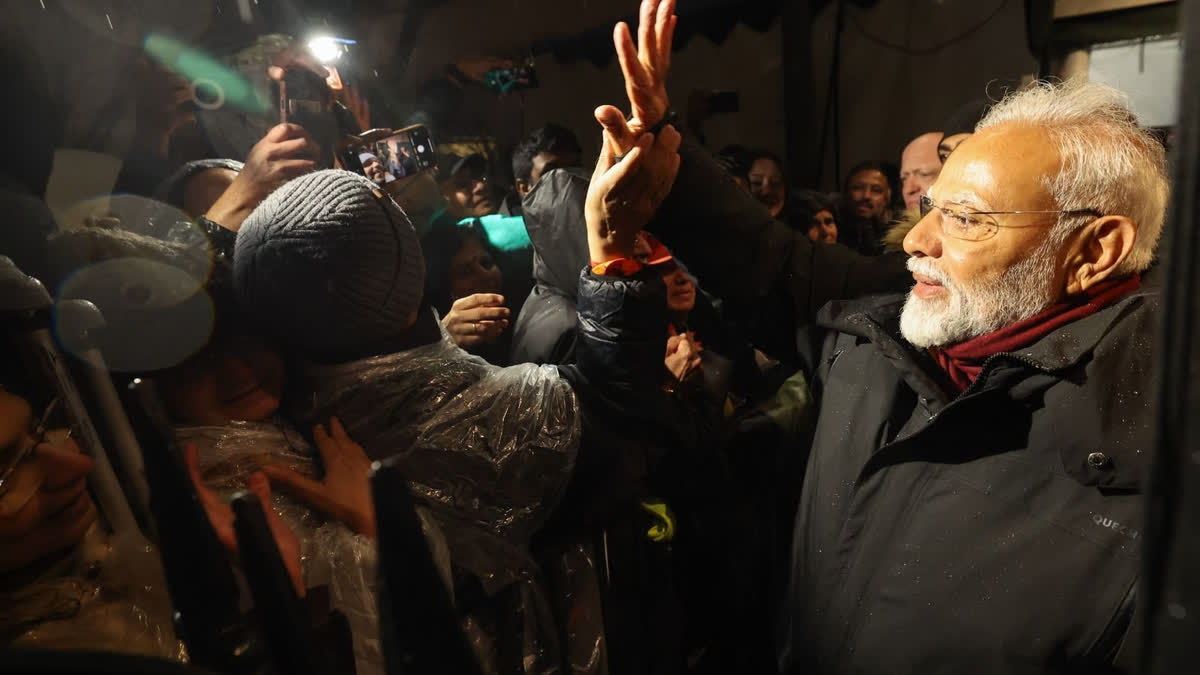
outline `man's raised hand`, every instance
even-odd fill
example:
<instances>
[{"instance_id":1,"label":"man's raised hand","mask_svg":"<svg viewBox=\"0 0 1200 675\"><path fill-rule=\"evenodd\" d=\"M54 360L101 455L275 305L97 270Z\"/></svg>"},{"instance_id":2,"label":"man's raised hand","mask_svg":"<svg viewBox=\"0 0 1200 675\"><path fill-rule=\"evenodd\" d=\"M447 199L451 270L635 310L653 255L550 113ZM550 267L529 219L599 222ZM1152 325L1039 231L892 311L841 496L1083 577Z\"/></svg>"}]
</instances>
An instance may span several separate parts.
<instances>
[{"instance_id":1,"label":"man's raised hand","mask_svg":"<svg viewBox=\"0 0 1200 675\"><path fill-rule=\"evenodd\" d=\"M639 14L638 43L635 47L629 26L622 21L614 28L614 43L624 78L633 117L627 121L621 111L612 106L603 106L596 111L597 120L614 134L620 153L626 153L631 150L640 134L652 128L666 116L669 106L666 83L670 68L671 51L677 18L675 14L675 0L642 0Z\"/></svg>"},{"instance_id":2,"label":"man's raised hand","mask_svg":"<svg viewBox=\"0 0 1200 675\"><path fill-rule=\"evenodd\" d=\"M593 263L633 256L637 236L657 211L673 185L680 163L678 151L682 136L672 127L667 125L656 137L646 133L637 138L632 149L622 159L612 133L605 130L599 159L589 187L585 205L585 216L588 224L589 250Z\"/></svg>"}]
</instances>

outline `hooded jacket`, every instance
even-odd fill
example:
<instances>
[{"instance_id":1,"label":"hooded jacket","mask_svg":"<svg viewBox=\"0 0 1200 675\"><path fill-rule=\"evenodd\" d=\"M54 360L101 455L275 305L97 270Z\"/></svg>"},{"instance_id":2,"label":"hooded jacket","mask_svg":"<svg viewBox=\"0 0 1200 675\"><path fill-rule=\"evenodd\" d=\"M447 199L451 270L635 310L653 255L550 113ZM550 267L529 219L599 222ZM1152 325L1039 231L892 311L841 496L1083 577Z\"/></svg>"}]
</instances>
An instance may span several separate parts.
<instances>
[{"instance_id":1,"label":"hooded jacket","mask_svg":"<svg viewBox=\"0 0 1200 675\"><path fill-rule=\"evenodd\" d=\"M519 313L513 331L511 363L539 363L564 364L573 362L576 348L576 299L580 272L588 263L587 229L583 208L591 176L579 169L558 169L544 174L523 201L525 225L534 249L533 266L534 285Z\"/></svg>"},{"instance_id":2,"label":"hooded jacket","mask_svg":"<svg viewBox=\"0 0 1200 675\"><path fill-rule=\"evenodd\" d=\"M1143 515L1142 478L1152 441L1154 408L1145 404L1153 383L1153 352L1148 345L1158 323L1158 293L1143 289L1092 315L1070 323L1018 352L993 355L968 390L955 396L931 357L901 339L898 328L903 296L889 296L829 305L819 322L831 331L815 368L820 412L795 523L791 581L780 666L783 673L1101 673L1130 656L1121 650L1133 613Z\"/></svg>"}]
</instances>

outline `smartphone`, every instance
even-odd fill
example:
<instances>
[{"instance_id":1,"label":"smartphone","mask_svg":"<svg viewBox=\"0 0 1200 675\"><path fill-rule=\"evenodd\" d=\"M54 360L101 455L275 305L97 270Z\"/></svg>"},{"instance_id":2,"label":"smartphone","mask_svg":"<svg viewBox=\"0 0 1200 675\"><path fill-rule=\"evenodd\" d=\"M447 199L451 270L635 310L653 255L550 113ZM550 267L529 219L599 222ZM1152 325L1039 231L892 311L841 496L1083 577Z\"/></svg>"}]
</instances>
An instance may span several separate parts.
<instances>
[{"instance_id":1,"label":"smartphone","mask_svg":"<svg viewBox=\"0 0 1200 675\"><path fill-rule=\"evenodd\" d=\"M297 124L306 130L319 147L320 155L317 160L321 168L333 167L333 155L337 133L337 123L332 110L332 98L325 80L306 68L290 68L285 72L283 80L278 84L279 96L280 122Z\"/></svg>"},{"instance_id":2,"label":"smartphone","mask_svg":"<svg viewBox=\"0 0 1200 675\"><path fill-rule=\"evenodd\" d=\"M363 136L377 139L357 145L353 151L355 162L350 163L353 168L380 186L396 180L436 168L437 162L433 142L425 125L415 125L391 132L380 139L377 133L369 132Z\"/></svg>"},{"instance_id":3,"label":"smartphone","mask_svg":"<svg viewBox=\"0 0 1200 675\"><path fill-rule=\"evenodd\" d=\"M739 112L740 106L739 93L735 91L714 92L708 99L710 113L715 114L735 113Z\"/></svg>"}]
</instances>

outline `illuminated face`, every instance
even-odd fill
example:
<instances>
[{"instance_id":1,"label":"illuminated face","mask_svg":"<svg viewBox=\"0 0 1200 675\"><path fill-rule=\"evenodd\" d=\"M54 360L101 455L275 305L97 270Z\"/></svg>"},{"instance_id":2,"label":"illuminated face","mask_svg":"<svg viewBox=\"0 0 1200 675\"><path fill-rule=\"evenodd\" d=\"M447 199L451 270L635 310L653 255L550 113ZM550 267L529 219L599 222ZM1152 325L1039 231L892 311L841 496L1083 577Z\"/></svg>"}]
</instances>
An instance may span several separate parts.
<instances>
[{"instance_id":1,"label":"illuminated face","mask_svg":"<svg viewBox=\"0 0 1200 675\"><path fill-rule=\"evenodd\" d=\"M838 233L837 223L834 215L828 210L822 210L812 216L808 234L809 238L814 242L818 241L828 243L837 243Z\"/></svg>"},{"instance_id":2,"label":"illuminated face","mask_svg":"<svg viewBox=\"0 0 1200 675\"><path fill-rule=\"evenodd\" d=\"M383 186L386 182L386 171L381 161L372 154L363 163L364 172L366 176L378 185Z\"/></svg>"},{"instance_id":3,"label":"illuminated face","mask_svg":"<svg viewBox=\"0 0 1200 675\"><path fill-rule=\"evenodd\" d=\"M942 137L940 131L921 135L910 142L903 152L901 158L900 177L905 206L910 211L918 209L920 197L925 194L940 172L943 163L938 154L938 144Z\"/></svg>"},{"instance_id":4,"label":"illuminated face","mask_svg":"<svg viewBox=\"0 0 1200 675\"><path fill-rule=\"evenodd\" d=\"M453 300L479 293L501 293L503 288L503 275L495 260L475 237L471 236L466 239L451 261L449 287Z\"/></svg>"},{"instance_id":5,"label":"illuminated face","mask_svg":"<svg viewBox=\"0 0 1200 675\"><path fill-rule=\"evenodd\" d=\"M934 208L916 224L903 241L905 250L911 257L908 264L916 282L900 316L903 337L918 347L944 346L961 342L999 329L1040 312L1061 297L1064 281L1062 246L1047 236L1058 217L1050 214L1014 214L976 215L988 211L1044 211L1057 209L1042 180L1060 171L1058 156L1044 132L1030 128L998 126L972 136L953 153L928 193Z\"/></svg>"},{"instance_id":6,"label":"illuminated face","mask_svg":"<svg viewBox=\"0 0 1200 675\"><path fill-rule=\"evenodd\" d=\"M460 218L480 217L496 212L496 207L487 177L469 172L463 172L443 182L443 192L450 204L454 215Z\"/></svg>"},{"instance_id":7,"label":"illuminated face","mask_svg":"<svg viewBox=\"0 0 1200 675\"><path fill-rule=\"evenodd\" d=\"M667 290L667 304L669 310L679 312L689 312L694 308L696 300L696 285L682 267L675 266L673 270L663 275L664 283Z\"/></svg>"},{"instance_id":8,"label":"illuminated face","mask_svg":"<svg viewBox=\"0 0 1200 675\"><path fill-rule=\"evenodd\" d=\"M847 198L855 216L861 220L872 219L877 220L882 219L892 198L891 189L887 179L882 172L872 169L866 169L852 175L847 182Z\"/></svg>"},{"instance_id":9,"label":"illuminated face","mask_svg":"<svg viewBox=\"0 0 1200 675\"><path fill-rule=\"evenodd\" d=\"M778 218L784 207L785 201L785 188L784 179L781 168L775 161L769 158L758 158L752 165L748 175L750 190L755 197L767 207L773 217Z\"/></svg>"}]
</instances>

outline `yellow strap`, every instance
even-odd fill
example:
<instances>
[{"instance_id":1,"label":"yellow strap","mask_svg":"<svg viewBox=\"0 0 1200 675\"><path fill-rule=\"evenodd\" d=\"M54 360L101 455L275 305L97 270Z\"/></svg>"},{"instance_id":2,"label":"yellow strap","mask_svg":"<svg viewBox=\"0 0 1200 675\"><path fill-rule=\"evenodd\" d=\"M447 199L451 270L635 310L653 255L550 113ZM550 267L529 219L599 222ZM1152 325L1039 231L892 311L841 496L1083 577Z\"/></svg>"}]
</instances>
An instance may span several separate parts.
<instances>
[{"instance_id":1,"label":"yellow strap","mask_svg":"<svg viewBox=\"0 0 1200 675\"><path fill-rule=\"evenodd\" d=\"M657 501L641 501L641 506L656 522L647 530L647 537L652 541L660 543L673 541L676 529L676 525L674 516L665 502Z\"/></svg>"}]
</instances>

